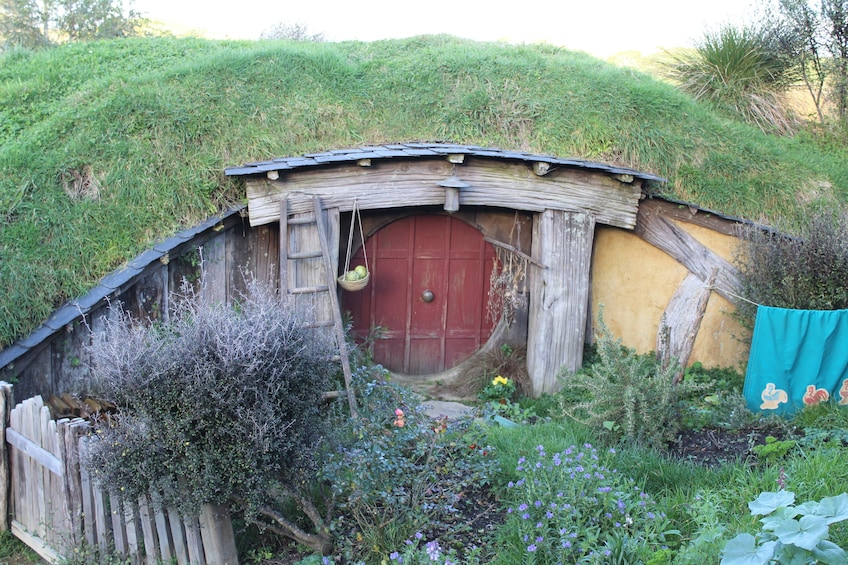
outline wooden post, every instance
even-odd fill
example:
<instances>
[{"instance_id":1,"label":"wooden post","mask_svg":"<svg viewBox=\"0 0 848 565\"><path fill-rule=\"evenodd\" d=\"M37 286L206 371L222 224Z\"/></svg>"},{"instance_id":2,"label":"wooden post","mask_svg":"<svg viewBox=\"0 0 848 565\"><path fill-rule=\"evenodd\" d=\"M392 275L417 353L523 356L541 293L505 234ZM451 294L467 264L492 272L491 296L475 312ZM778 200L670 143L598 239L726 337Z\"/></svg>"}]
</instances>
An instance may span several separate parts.
<instances>
[{"instance_id":1,"label":"wooden post","mask_svg":"<svg viewBox=\"0 0 848 565\"><path fill-rule=\"evenodd\" d=\"M202 537L206 563L213 565L237 565L238 562L233 530L229 510L225 505L203 505L199 518L201 538Z\"/></svg>"},{"instance_id":2,"label":"wooden post","mask_svg":"<svg viewBox=\"0 0 848 565\"><path fill-rule=\"evenodd\" d=\"M675 385L681 380L701 325L717 274L717 269L714 269L706 283L699 277L690 273L677 288L662 316L657 337L656 349L658 359L665 368L674 360L680 365L680 369L674 376Z\"/></svg>"},{"instance_id":3,"label":"wooden post","mask_svg":"<svg viewBox=\"0 0 848 565\"><path fill-rule=\"evenodd\" d=\"M11 384L0 380L0 445L0 480L0 531L8 531L10 527L10 511L11 477L9 463L8 446L6 442L6 430L10 422L10 412L14 405L13 396L13 388Z\"/></svg>"},{"instance_id":4,"label":"wooden post","mask_svg":"<svg viewBox=\"0 0 848 565\"><path fill-rule=\"evenodd\" d=\"M559 389L557 377L560 370L575 371L581 367L586 328L586 319L589 309L590 270L595 221L593 215L547 210L534 218L532 253L535 260L547 267L531 269L527 357L528 369L533 386L533 394L552 393Z\"/></svg>"}]
</instances>

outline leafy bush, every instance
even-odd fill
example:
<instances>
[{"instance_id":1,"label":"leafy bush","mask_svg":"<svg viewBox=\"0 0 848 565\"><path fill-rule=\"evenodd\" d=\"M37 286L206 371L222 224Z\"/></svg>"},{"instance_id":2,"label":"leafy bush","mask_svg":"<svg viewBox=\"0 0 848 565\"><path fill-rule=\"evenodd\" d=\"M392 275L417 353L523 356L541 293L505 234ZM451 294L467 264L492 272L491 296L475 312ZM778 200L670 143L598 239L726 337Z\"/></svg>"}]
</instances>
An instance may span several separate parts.
<instances>
[{"instance_id":1,"label":"leafy bush","mask_svg":"<svg viewBox=\"0 0 848 565\"><path fill-rule=\"evenodd\" d=\"M504 555L508 562L570 563L634 563L647 560L670 541L666 538L673 534L663 513L657 509L654 500L637 486L633 480L608 467L601 454L588 443L580 447L572 446L549 457L542 445L538 446L532 456L519 459L517 469L519 479L508 484L507 496L509 503Z\"/></svg>"},{"instance_id":2,"label":"leafy bush","mask_svg":"<svg viewBox=\"0 0 848 565\"><path fill-rule=\"evenodd\" d=\"M722 555L721 565L767 565L771 563L819 563L842 564L848 560L848 554L839 546L828 540L829 525L848 519L848 494L825 498L818 502L811 501L794 507L795 494L787 491L761 493L757 499L747 504L753 516L761 516L762 531L755 536L747 533L740 534L728 542Z\"/></svg>"},{"instance_id":3,"label":"leafy bush","mask_svg":"<svg viewBox=\"0 0 848 565\"><path fill-rule=\"evenodd\" d=\"M735 259L739 271L742 294L751 302L774 307L801 309L832 310L848 308L848 214L845 209L827 210L819 208L811 210L805 221L798 229L796 237L752 226L741 231L743 241ZM754 319L756 306L742 302L738 311L750 320Z\"/></svg>"},{"instance_id":4,"label":"leafy bush","mask_svg":"<svg viewBox=\"0 0 848 565\"><path fill-rule=\"evenodd\" d=\"M575 403L562 403L562 409L566 415L600 430L606 430L608 438L614 442L623 440L664 450L670 442L676 439L681 428L681 401L703 385L684 381L675 386L673 379L679 367L671 362L665 369L653 354L638 355L634 350L623 347L620 339L614 339L601 319L597 345L597 362L575 373L560 375L563 398L586 398Z\"/></svg>"},{"instance_id":5,"label":"leafy bush","mask_svg":"<svg viewBox=\"0 0 848 565\"><path fill-rule=\"evenodd\" d=\"M488 486L497 469L497 461L490 446L486 445L483 431L470 417L449 421L446 417L434 420L425 413L417 396L407 389L374 377L366 367L360 367L353 376L360 408L359 419L346 418L336 423L341 435L338 450L328 454L320 475L333 485L341 514L333 526L347 545L350 559L372 556L382 558L398 548L416 532L441 528L451 523L463 498Z\"/></svg>"},{"instance_id":6,"label":"leafy bush","mask_svg":"<svg viewBox=\"0 0 848 565\"><path fill-rule=\"evenodd\" d=\"M317 332L305 328L304 316L279 300L273 293L252 282L249 293L233 306L205 303L184 284L186 295L165 323L147 327L129 320L120 310L112 309L113 318L106 321L108 340L97 340L92 352L95 391L122 408L114 423L101 423L88 444L88 456L84 462L97 482L131 500L157 491L163 502L190 514L206 503L235 505L268 528L320 550L328 550L329 533L318 512L300 491L301 481L316 470L316 452L327 435L327 418L319 404L337 372L331 359L333 344ZM280 512L282 502L292 497L309 517L316 531L310 535Z\"/></svg>"}]
</instances>

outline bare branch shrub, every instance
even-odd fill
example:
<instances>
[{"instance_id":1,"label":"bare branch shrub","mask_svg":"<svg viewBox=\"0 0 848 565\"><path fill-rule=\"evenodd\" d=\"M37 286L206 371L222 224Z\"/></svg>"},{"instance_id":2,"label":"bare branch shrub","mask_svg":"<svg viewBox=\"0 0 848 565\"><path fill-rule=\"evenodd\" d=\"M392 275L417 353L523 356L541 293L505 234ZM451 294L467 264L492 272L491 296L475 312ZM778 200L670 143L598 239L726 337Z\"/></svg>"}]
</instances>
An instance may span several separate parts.
<instances>
[{"instance_id":1,"label":"bare branch shrub","mask_svg":"<svg viewBox=\"0 0 848 565\"><path fill-rule=\"evenodd\" d=\"M799 309L833 310L848 308L848 211L837 209L815 209L810 211L805 222L793 235L751 226L741 230L743 242L735 259L740 272L740 281L744 297L754 303L775 307ZM741 304L739 311L743 317L752 321L756 313L756 304Z\"/></svg>"},{"instance_id":2,"label":"bare branch shrub","mask_svg":"<svg viewBox=\"0 0 848 565\"><path fill-rule=\"evenodd\" d=\"M132 500L156 490L164 503L189 514L205 503L227 504L244 509L249 518L320 551L329 550L329 525L301 490L313 483L304 479L315 474L317 452L328 432L320 405L322 393L330 388L338 369L331 360L334 344L318 331L305 328L304 315L256 283L250 283L249 292L232 306L205 303L185 284L183 297L167 323L145 327L118 311L107 323L108 341L99 340L92 351L94 391L122 407L115 425L101 424L92 440L85 464L98 482ZM293 500L314 525L315 534L306 532L280 510L285 500Z\"/></svg>"}]
</instances>

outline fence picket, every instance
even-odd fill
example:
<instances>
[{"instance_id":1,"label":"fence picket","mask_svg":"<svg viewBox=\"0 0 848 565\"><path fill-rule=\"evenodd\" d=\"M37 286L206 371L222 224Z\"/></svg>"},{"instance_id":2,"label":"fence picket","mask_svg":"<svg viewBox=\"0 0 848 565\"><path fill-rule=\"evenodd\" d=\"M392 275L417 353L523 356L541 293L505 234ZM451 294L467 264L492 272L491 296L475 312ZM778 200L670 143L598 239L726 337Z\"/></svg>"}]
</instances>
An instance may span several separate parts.
<instances>
[{"instance_id":1,"label":"fence picket","mask_svg":"<svg viewBox=\"0 0 848 565\"><path fill-rule=\"evenodd\" d=\"M139 519L143 536L145 553L149 557L148 562L155 563L159 552L159 545L155 527L152 517L149 504L146 497L141 497L138 501Z\"/></svg>"},{"instance_id":2,"label":"fence picket","mask_svg":"<svg viewBox=\"0 0 848 565\"><path fill-rule=\"evenodd\" d=\"M192 562L189 561L184 522L175 508L168 508L167 510L171 532L171 539L173 542L173 549L178 565L188 565Z\"/></svg>"},{"instance_id":3,"label":"fence picket","mask_svg":"<svg viewBox=\"0 0 848 565\"><path fill-rule=\"evenodd\" d=\"M185 565L237 565L231 520L226 508L206 505L198 518L183 519L175 509L162 507L160 493L153 493L132 504L127 503L116 492L104 493L93 481L90 473L80 462L87 448L89 423L79 418L53 421L41 397L35 396L7 410L8 424L0 427L4 434L9 466L3 465L3 453L0 449L0 505L8 509L12 533L53 564L61 561L61 553L84 542L103 551L129 556L133 564L169 562ZM3 401L7 398L10 406L13 390L0 381L0 414L4 414Z\"/></svg>"}]
</instances>

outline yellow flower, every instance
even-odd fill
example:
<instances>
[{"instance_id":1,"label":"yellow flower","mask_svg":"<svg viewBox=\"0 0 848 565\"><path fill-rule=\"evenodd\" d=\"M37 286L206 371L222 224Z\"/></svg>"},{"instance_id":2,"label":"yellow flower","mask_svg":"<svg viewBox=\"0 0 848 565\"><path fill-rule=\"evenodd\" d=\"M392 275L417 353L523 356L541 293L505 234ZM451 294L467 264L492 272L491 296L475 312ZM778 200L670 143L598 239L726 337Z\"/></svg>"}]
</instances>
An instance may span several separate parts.
<instances>
[{"instance_id":1,"label":"yellow flower","mask_svg":"<svg viewBox=\"0 0 848 565\"><path fill-rule=\"evenodd\" d=\"M504 384L502 385L507 385L509 384L509 380L499 375L493 379L492 384L495 385Z\"/></svg>"}]
</instances>

